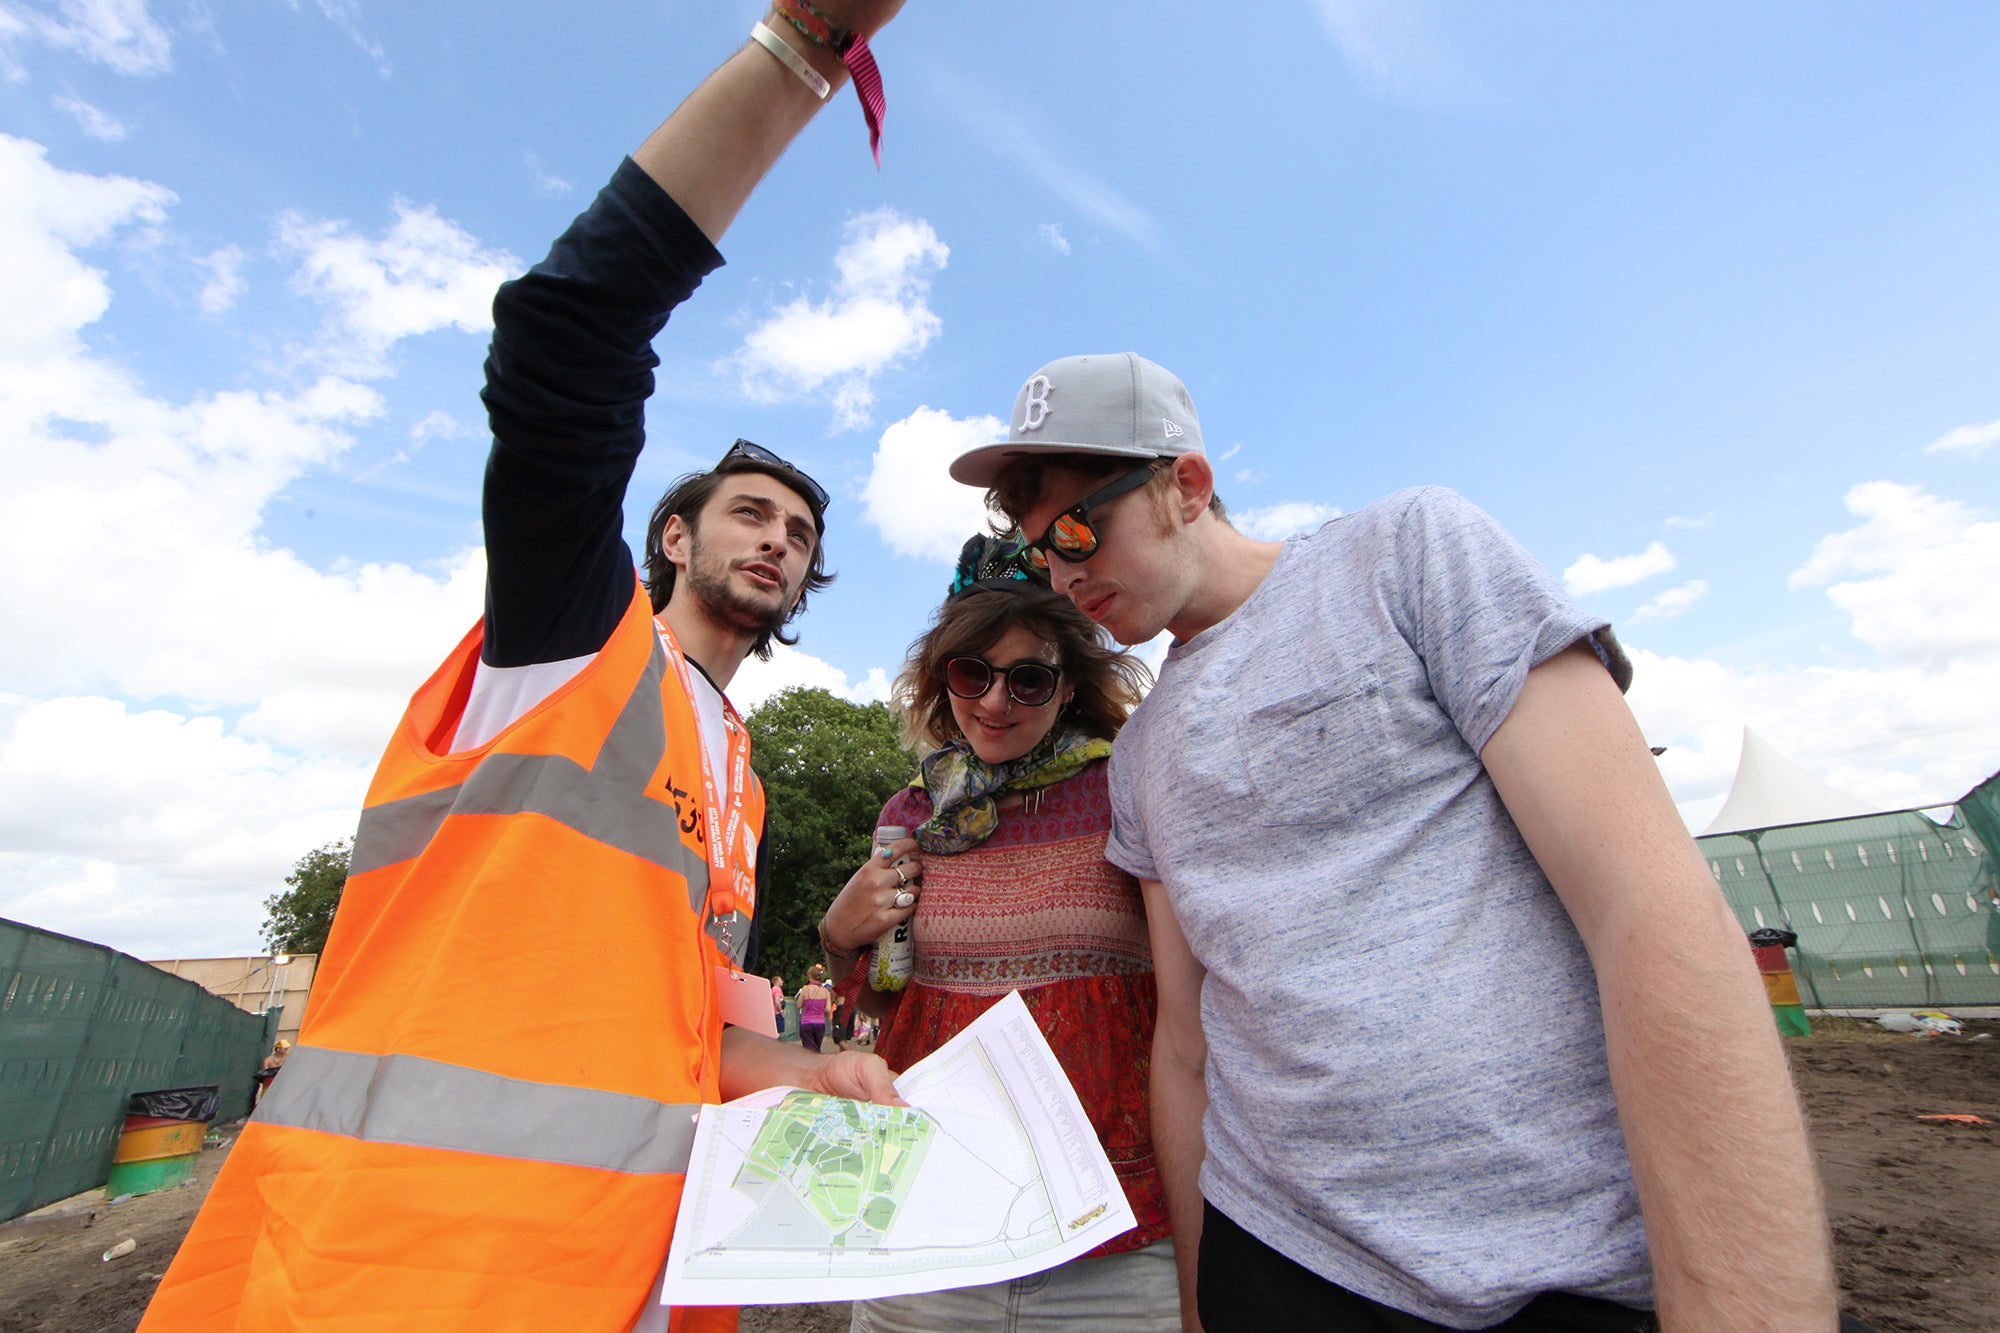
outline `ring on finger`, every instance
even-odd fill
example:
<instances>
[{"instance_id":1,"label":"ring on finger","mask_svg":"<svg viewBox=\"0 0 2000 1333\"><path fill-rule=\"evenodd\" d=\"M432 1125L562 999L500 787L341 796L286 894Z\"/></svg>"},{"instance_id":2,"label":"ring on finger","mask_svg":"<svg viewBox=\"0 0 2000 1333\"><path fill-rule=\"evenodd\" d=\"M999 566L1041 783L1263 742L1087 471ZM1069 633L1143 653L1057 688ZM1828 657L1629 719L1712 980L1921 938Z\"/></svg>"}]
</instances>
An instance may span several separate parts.
<instances>
[{"instance_id":1,"label":"ring on finger","mask_svg":"<svg viewBox=\"0 0 2000 1333\"><path fill-rule=\"evenodd\" d=\"M900 885L906 888L910 881L902 869L899 865L892 865L891 868L897 876Z\"/></svg>"},{"instance_id":2,"label":"ring on finger","mask_svg":"<svg viewBox=\"0 0 2000 1333\"><path fill-rule=\"evenodd\" d=\"M885 845L877 848L876 854L885 861L893 860L894 856L893 848Z\"/></svg>"},{"instance_id":3,"label":"ring on finger","mask_svg":"<svg viewBox=\"0 0 2000 1333\"><path fill-rule=\"evenodd\" d=\"M913 906L916 900L916 894L904 888L895 895L894 904L898 909L907 908Z\"/></svg>"}]
</instances>

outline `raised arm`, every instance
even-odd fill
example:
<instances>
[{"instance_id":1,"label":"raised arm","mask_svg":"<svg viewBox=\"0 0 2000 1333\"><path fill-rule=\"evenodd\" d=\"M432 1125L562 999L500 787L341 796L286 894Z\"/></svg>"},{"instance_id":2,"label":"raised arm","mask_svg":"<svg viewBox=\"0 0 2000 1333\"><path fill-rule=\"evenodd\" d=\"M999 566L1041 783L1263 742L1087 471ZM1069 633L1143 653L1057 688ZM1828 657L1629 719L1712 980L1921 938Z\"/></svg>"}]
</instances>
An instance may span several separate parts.
<instances>
[{"instance_id":1,"label":"raised arm","mask_svg":"<svg viewBox=\"0 0 2000 1333\"><path fill-rule=\"evenodd\" d=\"M669 193L712 242L719 240L759 181L823 104L794 72L762 47L748 42L703 82L633 155L639 166ZM870 38L901 9L904 0L821 0L816 6L838 25ZM847 78L838 56L806 39L774 11L764 16L766 26L817 70L837 93Z\"/></svg>"},{"instance_id":2,"label":"raised arm","mask_svg":"<svg viewBox=\"0 0 2000 1333\"><path fill-rule=\"evenodd\" d=\"M1481 756L1520 832L1579 928L1596 973L1612 1082L1650 1241L1661 1327L1671 1333L1721 1329L1831 1332L1839 1321L1824 1204L1781 1044L1744 938L1677 814L1644 739L1615 684L1587 645L1577 645L1531 670L1511 712Z\"/></svg>"},{"instance_id":3,"label":"raised arm","mask_svg":"<svg viewBox=\"0 0 2000 1333\"><path fill-rule=\"evenodd\" d=\"M1195 959L1173 913L1167 893L1159 881L1142 881L1158 997L1150 1073L1149 1104L1153 1144L1165 1192L1180 1284L1183 1329L1201 1333L1196 1303L1196 1275L1204 1206L1198 1178L1205 1155L1203 1120L1208 1104L1205 1082L1207 1047L1200 1014L1200 993L1206 969Z\"/></svg>"},{"instance_id":4,"label":"raised arm","mask_svg":"<svg viewBox=\"0 0 2000 1333\"><path fill-rule=\"evenodd\" d=\"M495 328L484 395L495 441L483 485L488 571L484 664L506 668L567 660L598 651L630 602L634 558L621 537L625 491L644 441L644 405L654 388L652 343L673 311L722 260L714 246L756 184L822 104L773 53L747 41L654 132L530 273L502 285L494 304ZM837 21L869 35L886 22L902 0L826 0ZM765 25L836 85L843 76L836 57L804 40L783 18L767 13Z\"/></svg>"}]
</instances>

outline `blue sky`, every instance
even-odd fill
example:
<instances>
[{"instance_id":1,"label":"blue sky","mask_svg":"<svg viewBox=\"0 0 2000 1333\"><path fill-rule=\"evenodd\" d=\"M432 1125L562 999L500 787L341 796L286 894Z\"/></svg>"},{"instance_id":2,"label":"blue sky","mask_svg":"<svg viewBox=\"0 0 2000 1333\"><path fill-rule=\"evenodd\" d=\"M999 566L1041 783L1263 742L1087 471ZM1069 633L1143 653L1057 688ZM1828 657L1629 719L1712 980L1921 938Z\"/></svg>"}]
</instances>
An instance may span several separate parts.
<instances>
[{"instance_id":1,"label":"blue sky","mask_svg":"<svg viewBox=\"0 0 2000 1333\"><path fill-rule=\"evenodd\" d=\"M1133 348L1179 372L1194 394L1228 502L1246 530L1281 536L1410 484L1451 484L1493 512L1625 636L1640 665L1632 701L1695 828L1721 804L1746 724L1825 781L1882 806L1949 801L2000 763L2000 111L1990 90L2000 13L1989 6L1298 3L1254 6L1016 4L997 16L918 2L876 43L891 109L879 173L850 93L828 109L775 171L721 246L730 261L668 327L628 534L666 483L746 435L793 457L836 493L828 546L841 580L812 607L799 651L738 677L740 705L798 681L874 698L941 593L977 499L943 477L950 454L995 435L1021 378L1056 355ZM369 770L407 695L479 611L480 372L493 284L535 260L621 158L750 28L756 6L604 3L580 9L301 0L0 0L0 551L0 914L156 957L247 951L292 860L352 828Z\"/></svg>"}]
</instances>

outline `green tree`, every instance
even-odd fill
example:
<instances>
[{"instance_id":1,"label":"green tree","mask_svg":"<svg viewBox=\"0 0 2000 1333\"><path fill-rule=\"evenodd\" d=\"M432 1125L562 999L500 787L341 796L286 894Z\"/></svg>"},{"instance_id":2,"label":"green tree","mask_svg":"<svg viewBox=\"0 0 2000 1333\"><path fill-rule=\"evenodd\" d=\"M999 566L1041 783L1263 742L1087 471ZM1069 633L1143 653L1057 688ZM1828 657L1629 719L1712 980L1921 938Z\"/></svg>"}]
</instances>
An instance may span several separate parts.
<instances>
[{"instance_id":1,"label":"green tree","mask_svg":"<svg viewBox=\"0 0 2000 1333\"><path fill-rule=\"evenodd\" d=\"M285 879L288 889L265 900L268 917L262 932L268 947L273 953L316 954L322 951L348 875L352 846L351 840L340 840L309 851L297 861L292 872Z\"/></svg>"},{"instance_id":2,"label":"green tree","mask_svg":"<svg viewBox=\"0 0 2000 1333\"><path fill-rule=\"evenodd\" d=\"M816 927L829 904L869 852L876 820L884 803L916 775L916 762L899 744L897 716L883 704L856 705L822 689L796 687L779 692L748 717L753 763L767 792L768 879L760 891L760 971L784 975L790 988L802 981L806 966L822 957Z\"/></svg>"}]
</instances>

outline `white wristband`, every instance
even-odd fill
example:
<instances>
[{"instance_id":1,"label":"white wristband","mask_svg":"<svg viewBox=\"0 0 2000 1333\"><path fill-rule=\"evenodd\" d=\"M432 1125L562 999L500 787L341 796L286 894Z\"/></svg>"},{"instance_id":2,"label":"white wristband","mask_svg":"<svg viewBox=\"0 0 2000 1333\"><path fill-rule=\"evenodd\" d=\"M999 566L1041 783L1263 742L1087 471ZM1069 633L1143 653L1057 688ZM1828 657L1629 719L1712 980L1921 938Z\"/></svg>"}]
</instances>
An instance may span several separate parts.
<instances>
[{"instance_id":1,"label":"white wristband","mask_svg":"<svg viewBox=\"0 0 2000 1333\"><path fill-rule=\"evenodd\" d=\"M766 24L759 20L753 27L750 36L785 65L822 101L827 100L832 90L830 82Z\"/></svg>"}]
</instances>

